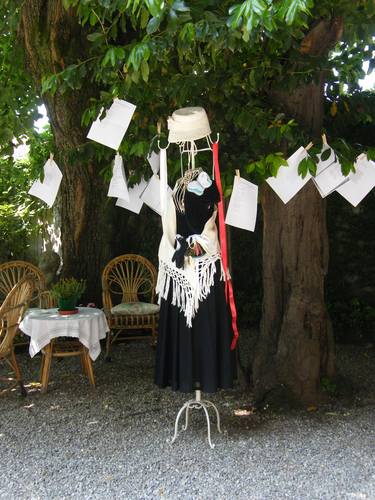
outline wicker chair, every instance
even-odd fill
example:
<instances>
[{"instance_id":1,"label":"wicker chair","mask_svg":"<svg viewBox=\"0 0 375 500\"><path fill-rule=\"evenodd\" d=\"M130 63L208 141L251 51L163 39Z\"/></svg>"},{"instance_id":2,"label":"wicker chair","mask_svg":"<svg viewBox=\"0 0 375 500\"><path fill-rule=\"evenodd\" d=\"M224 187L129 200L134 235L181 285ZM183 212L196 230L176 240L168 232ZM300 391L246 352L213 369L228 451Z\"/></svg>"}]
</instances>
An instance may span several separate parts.
<instances>
[{"instance_id":1,"label":"wicker chair","mask_svg":"<svg viewBox=\"0 0 375 500\"><path fill-rule=\"evenodd\" d=\"M45 279L44 275L40 269L34 265L25 261L17 260L0 264L0 304L12 289L14 285L18 283L24 276L32 276L35 280L35 293L39 295L39 291L45 289Z\"/></svg>"},{"instance_id":2,"label":"wicker chair","mask_svg":"<svg viewBox=\"0 0 375 500\"><path fill-rule=\"evenodd\" d=\"M22 396L26 396L26 391L24 387L20 370L15 357L13 341L18 329L19 324L22 319L24 314L33 295L35 284L34 280L26 276L16 284L8 294L0 308L0 362L4 362L10 365L16 376L16 382L20 387ZM7 377L1 377L7 381L11 380ZM0 390L0 394L7 391L5 390Z\"/></svg>"},{"instance_id":3,"label":"wicker chair","mask_svg":"<svg viewBox=\"0 0 375 500\"><path fill-rule=\"evenodd\" d=\"M41 392L43 393L47 392L48 388L51 364L53 358L62 358L66 357L79 356L84 374L87 375L91 386L95 388L95 378L91 360L87 348L77 340L69 338L60 337L52 340L47 346L42 349L41 378ZM42 291L39 295L39 299L40 307L44 309L57 308L57 300L51 291Z\"/></svg>"},{"instance_id":4,"label":"wicker chair","mask_svg":"<svg viewBox=\"0 0 375 500\"><path fill-rule=\"evenodd\" d=\"M156 269L146 258L132 254L117 256L107 264L102 274L103 305L110 331L107 335L106 360L110 359L111 345L119 338L120 334L127 339L140 339L142 335L131 335L125 330L151 330L152 344L156 344L157 327L159 315L159 306L155 303Z\"/></svg>"},{"instance_id":5,"label":"wicker chair","mask_svg":"<svg viewBox=\"0 0 375 500\"><path fill-rule=\"evenodd\" d=\"M57 300L50 290L44 290L39 293L39 307L43 309L57 308Z\"/></svg>"}]
</instances>

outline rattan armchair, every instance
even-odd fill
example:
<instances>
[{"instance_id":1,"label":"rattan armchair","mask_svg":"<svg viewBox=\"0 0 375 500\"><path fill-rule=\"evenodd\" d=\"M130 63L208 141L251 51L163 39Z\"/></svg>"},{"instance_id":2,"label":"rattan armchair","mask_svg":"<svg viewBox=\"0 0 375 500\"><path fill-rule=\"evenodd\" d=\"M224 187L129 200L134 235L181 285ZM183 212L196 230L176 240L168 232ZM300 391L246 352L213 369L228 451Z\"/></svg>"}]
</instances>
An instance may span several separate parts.
<instances>
[{"instance_id":1,"label":"rattan armchair","mask_svg":"<svg viewBox=\"0 0 375 500\"><path fill-rule=\"evenodd\" d=\"M40 269L34 265L28 262L20 260L13 261L10 261L0 264L0 305L12 289L20 280L26 276L33 277L35 282L35 292L36 294L45 289L45 279L44 275Z\"/></svg>"},{"instance_id":2,"label":"rattan armchair","mask_svg":"<svg viewBox=\"0 0 375 500\"><path fill-rule=\"evenodd\" d=\"M157 273L155 267L146 258L133 254L117 256L109 262L104 269L102 275L103 305L110 330L107 336L106 359L109 360L112 345L120 336L130 339L136 339L143 338L140 334L129 333L135 330L151 330L152 345L156 344L157 329L159 314L159 307L156 303L155 289Z\"/></svg>"},{"instance_id":3,"label":"rattan armchair","mask_svg":"<svg viewBox=\"0 0 375 500\"><path fill-rule=\"evenodd\" d=\"M50 290L44 290L39 293L39 307L43 309L57 308L57 300Z\"/></svg>"},{"instance_id":4,"label":"rattan armchair","mask_svg":"<svg viewBox=\"0 0 375 500\"><path fill-rule=\"evenodd\" d=\"M16 382L20 387L22 395L26 396L26 391L24 387L21 374L15 355L13 341L18 329L18 325L22 319L24 314L33 295L35 284L33 279L26 277L18 282L11 290L0 307L0 364L6 363L14 371L16 378ZM0 379L4 379L10 381L9 377L0 377ZM0 389L0 394L7 391Z\"/></svg>"}]
</instances>

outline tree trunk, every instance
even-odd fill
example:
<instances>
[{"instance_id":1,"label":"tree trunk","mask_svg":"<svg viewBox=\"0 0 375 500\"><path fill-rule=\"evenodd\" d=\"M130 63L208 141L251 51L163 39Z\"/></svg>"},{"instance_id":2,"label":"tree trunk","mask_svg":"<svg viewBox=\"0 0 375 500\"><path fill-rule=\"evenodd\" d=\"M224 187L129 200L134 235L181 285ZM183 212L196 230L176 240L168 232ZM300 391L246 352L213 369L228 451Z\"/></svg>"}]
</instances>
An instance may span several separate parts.
<instances>
[{"instance_id":1,"label":"tree trunk","mask_svg":"<svg viewBox=\"0 0 375 500\"><path fill-rule=\"evenodd\" d=\"M262 204L264 220L263 233L263 308L261 326L253 364L253 378L257 402L293 395L294 399L307 404L319 401L321 377L333 377L335 370L334 342L332 330L325 303L324 283L328 265L328 238L326 224L325 205L313 183L309 181L301 191L285 206L267 184L262 190ZM291 95L281 91L274 91L270 97L281 106L289 115L294 116L302 127L313 136L319 137L323 124L324 73L318 82L295 89ZM301 47L301 52L314 56L323 54L342 33L342 19L330 22L322 21L307 35Z\"/></svg>"},{"instance_id":2,"label":"tree trunk","mask_svg":"<svg viewBox=\"0 0 375 500\"><path fill-rule=\"evenodd\" d=\"M63 178L58 199L59 209L61 217L61 237L63 265L63 275L86 278L87 282L86 299L99 304L101 300L100 274L103 267L113 254L111 243L113 231L110 214L114 204L106 203L106 187L98 171L104 166L84 159L81 146L87 141L86 132L81 125L81 115L88 106L89 98L98 94L98 90L89 83L79 90L62 93L58 90L54 95L44 94L43 99L46 106L54 137L57 154L57 161L63 172ZM59 72L67 66L85 58L87 51L86 35L72 10L65 11L60 0L27 0L21 10L20 35L25 49L26 63L35 83L36 89L40 92L42 77Z\"/></svg>"},{"instance_id":3,"label":"tree trunk","mask_svg":"<svg viewBox=\"0 0 375 500\"><path fill-rule=\"evenodd\" d=\"M324 298L324 279L327 271L328 259L328 243L325 218L325 206L312 182L310 182L286 206L267 185L262 192L262 202L264 218L263 241L263 316L261 324L261 333L257 347L253 370L256 398L261 401L270 391L280 388L290 390L297 399L304 402L316 402L319 396L320 380L323 376L331 377L334 373L334 342Z\"/></svg>"}]
</instances>

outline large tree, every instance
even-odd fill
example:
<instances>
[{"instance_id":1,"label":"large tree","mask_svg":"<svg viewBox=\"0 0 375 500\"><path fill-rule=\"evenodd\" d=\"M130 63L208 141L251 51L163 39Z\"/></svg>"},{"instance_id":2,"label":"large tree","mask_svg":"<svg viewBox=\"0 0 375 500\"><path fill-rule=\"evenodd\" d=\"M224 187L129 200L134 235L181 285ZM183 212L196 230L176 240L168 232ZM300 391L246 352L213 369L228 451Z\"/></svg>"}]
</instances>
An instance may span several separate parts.
<instances>
[{"instance_id":1,"label":"large tree","mask_svg":"<svg viewBox=\"0 0 375 500\"><path fill-rule=\"evenodd\" d=\"M374 4L370 1L345 2L302 0L249 0L233 5L231 1L196 1L128 0L30 0L22 5L20 30L26 53L26 58L37 89L42 88L59 148L67 151L63 159L67 175L62 198L63 228L66 265L74 258L77 267L92 256L82 269L92 272L93 265L99 265L108 250L101 246L89 216L98 221L103 218L104 192L94 166L95 153L105 155L102 148L95 149L88 162L72 158L68 151L84 144L84 129L79 121L83 112L83 124L87 126L103 104L109 104L115 95L137 104L137 112L121 149L133 178L139 178L146 165L145 158L151 138L156 134L156 122L164 120L176 107L199 104L206 108L214 128L221 132L222 168L225 187L229 193L234 168L241 168L242 175L257 182L276 174L285 157L303 143L320 136L324 120L323 99L337 97L347 82L353 87L360 74L363 57L372 58L371 36L374 31ZM253 378L258 400L279 387L292 391L300 400L317 400L321 377L334 374L333 341L324 299L324 280L328 263L328 252L324 204L310 182L287 206L283 206L272 191L265 188L261 194L264 217L263 254L263 318L253 366ZM349 169L355 153L342 147L338 151L345 171ZM178 162L172 158L171 177L178 175ZM300 168L314 170L314 160Z\"/></svg>"},{"instance_id":2,"label":"large tree","mask_svg":"<svg viewBox=\"0 0 375 500\"><path fill-rule=\"evenodd\" d=\"M82 115L89 104L89 98L99 96L99 91L94 82L86 81L79 89L61 88L53 94L45 94L43 98L53 133L58 162L64 173L59 200L61 223L62 256L65 275L86 277L91 298L96 301L100 301L100 271L107 260L112 256L110 248L114 228L111 223L109 206L106 202L104 179L98 174L108 158L90 155L90 151L85 150L85 129L81 124ZM60 72L79 59L87 57L89 49L85 31L78 23L74 12L64 8L60 1L52 1L32 0L23 4L20 13L18 38L23 44L26 67L33 81L36 92L40 95L43 77ZM84 75L85 66L82 66L80 76Z\"/></svg>"}]
</instances>

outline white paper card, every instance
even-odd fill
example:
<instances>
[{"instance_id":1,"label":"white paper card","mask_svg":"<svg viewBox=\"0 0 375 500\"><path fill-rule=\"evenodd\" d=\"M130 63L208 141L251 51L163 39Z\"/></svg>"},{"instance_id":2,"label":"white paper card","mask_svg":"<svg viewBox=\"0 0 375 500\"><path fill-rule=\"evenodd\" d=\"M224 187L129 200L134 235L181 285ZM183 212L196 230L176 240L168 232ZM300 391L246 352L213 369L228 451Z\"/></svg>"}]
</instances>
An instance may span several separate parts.
<instances>
[{"instance_id":1,"label":"white paper card","mask_svg":"<svg viewBox=\"0 0 375 500\"><path fill-rule=\"evenodd\" d=\"M113 103L106 113L102 120L103 107L97 119L92 124L87 136L88 138L113 149L118 150L136 108L136 106L124 100L114 99Z\"/></svg>"},{"instance_id":2,"label":"white paper card","mask_svg":"<svg viewBox=\"0 0 375 500\"><path fill-rule=\"evenodd\" d=\"M31 187L28 193L39 198L48 204L51 208L55 201L63 175L59 168L53 159L48 159L44 166L44 178L43 182L36 180Z\"/></svg>"},{"instance_id":3,"label":"white paper card","mask_svg":"<svg viewBox=\"0 0 375 500\"><path fill-rule=\"evenodd\" d=\"M313 177L313 181L323 199L324 198L333 192L339 187L350 181L351 175L346 176L342 175L341 166L339 162L334 162L314 178Z\"/></svg>"},{"instance_id":4,"label":"white paper card","mask_svg":"<svg viewBox=\"0 0 375 500\"><path fill-rule=\"evenodd\" d=\"M286 166L281 166L278 171L277 177L269 177L266 181L285 204L289 202L302 188L310 179L312 177L308 172L304 180L298 173L298 166L301 160L305 158L308 154L306 150L302 147L301 147L287 159L288 165Z\"/></svg>"},{"instance_id":5,"label":"white paper card","mask_svg":"<svg viewBox=\"0 0 375 500\"><path fill-rule=\"evenodd\" d=\"M108 193L108 197L114 197L129 201L129 195L126 177L124 169L123 162L121 155L116 154L113 169L113 173L112 178L110 182Z\"/></svg>"},{"instance_id":6,"label":"white paper card","mask_svg":"<svg viewBox=\"0 0 375 500\"><path fill-rule=\"evenodd\" d=\"M143 178L140 183L135 185L128 190L129 196L129 201L125 200L119 198L116 203L116 206L130 210L138 215L143 205L143 202L140 196L148 184L146 182Z\"/></svg>"},{"instance_id":7,"label":"white paper card","mask_svg":"<svg viewBox=\"0 0 375 500\"><path fill-rule=\"evenodd\" d=\"M257 214L258 186L238 176L234 176L234 182L233 189L226 216L225 223L230 225L236 227L250 231L254 231L255 227Z\"/></svg>"},{"instance_id":8,"label":"white paper card","mask_svg":"<svg viewBox=\"0 0 375 500\"><path fill-rule=\"evenodd\" d=\"M155 175L158 173L160 166L160 154L153 151L152 151L150 155L148 155L147 159L150 165L152 170Z\"/></svg>"},{"instance_id":9,"label":"white paper card","mask_svg":"<svg viewBox=\"0 0 375 500\"><path fill-rule=\"evenodd\" d=\"M356 207L375 186L375 162L367 159L366 155L362 154L357 160L355 164L356 172L351 175L349 182L335 190L355 207Z\"/></svg>"},{"instance_id":10,"label":"white paper card","mask_svg":"<svg viewBox=\"0 0 375 500\"><path fill-rule=\"evenodd\" d=\"M333 192L338 188L350 180L351 175L346 176L342 174L340 162L335 158L335 154L331 147L327 144L324 144L322 149L318 156L319 160L317 167L317 173L313 181L323 199L324 198ZM322 160L321 155L326 150L330 150L330 155L326 160Z\"/></svg>"},{"instance_id":11,"label":"white paper card","mask_svg":"<svg viewBox=\"0 0 375 500\"><path fill-rule=\"evenodd\" d=\"M141 198L145 204L161 216L162 212L161 202L160 189L161 182L159 178L154 174L150 179L148 184L146 188L141 195ZM167 193L166 195L167 201L172 194L172 191L168 185L167 187Z\"/></svg>"}]
</instances>

